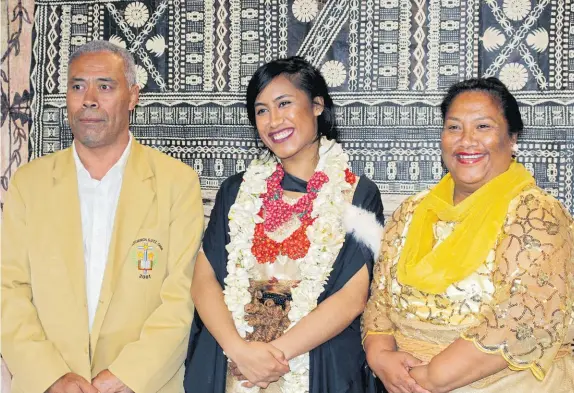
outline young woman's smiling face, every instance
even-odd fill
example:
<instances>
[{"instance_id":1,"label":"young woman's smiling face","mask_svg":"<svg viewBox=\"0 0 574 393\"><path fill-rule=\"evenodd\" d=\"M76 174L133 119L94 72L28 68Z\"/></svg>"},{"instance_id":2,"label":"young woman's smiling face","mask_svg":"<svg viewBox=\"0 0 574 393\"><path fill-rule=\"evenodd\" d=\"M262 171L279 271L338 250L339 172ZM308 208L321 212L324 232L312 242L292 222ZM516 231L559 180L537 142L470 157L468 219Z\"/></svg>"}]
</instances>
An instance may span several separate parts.
<instances>
[{"instance_id":1,"label":"young woman's smiling face","mask_svg":"<svg viewBox=\"0 0 574 393\"><path fill-rule=\"evenodd\" d=\"M257 131L264 144L281 160L288 160L297 156L301 153L306 151L317 142L318 129L317 118L323 111L323 97L317 97L312 100L305 92L297 87L290 79L283 75L278 75L260 92L255 101L255 115Z\"/></svg>"}]
</instances>

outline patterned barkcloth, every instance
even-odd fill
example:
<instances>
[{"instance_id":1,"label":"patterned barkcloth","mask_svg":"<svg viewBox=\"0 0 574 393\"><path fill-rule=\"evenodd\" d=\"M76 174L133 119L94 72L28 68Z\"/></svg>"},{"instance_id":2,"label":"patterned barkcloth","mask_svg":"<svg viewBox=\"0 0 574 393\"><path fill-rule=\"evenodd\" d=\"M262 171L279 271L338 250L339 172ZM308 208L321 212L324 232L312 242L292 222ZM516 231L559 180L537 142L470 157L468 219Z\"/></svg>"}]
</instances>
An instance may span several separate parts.
<instances>
[{"instance_id":1,"label":"patterned barkcloth","mask_svg":"<svg viewBox=\"0 0 574 393\"><path fill-rule=\"evenodd\" d=\"M35 40L33 45L32 86L35 93L32 109L33 125L30 139L32 159L69 146L72 139L66 117L65 98L68 59L76 47L92 39L106 39L129 49L136 57L138 82L142 89L141 102L131 117L132 131L138 139L193 166L200 175L205 198L210 198L225 177L245 169L258 150L253 129L249 126L244 105L244 92L250 77L260 64L278 57L303 55L322 71L332 91L343 145L351 156L353 170L374 180L385 197L398 200L436 183L444 173L440 158L439 133L442 125L438 105L447 87L459 80L479 76L497 76L516 94L526 126L518 157L535 176L539 185L562 201L574 213L573 191L574 149L574 3L563 0L413 0L270 0L190 1L176 0L120 1L82 0L37 0L35 12Z\"/></svg>"}]
</instances>

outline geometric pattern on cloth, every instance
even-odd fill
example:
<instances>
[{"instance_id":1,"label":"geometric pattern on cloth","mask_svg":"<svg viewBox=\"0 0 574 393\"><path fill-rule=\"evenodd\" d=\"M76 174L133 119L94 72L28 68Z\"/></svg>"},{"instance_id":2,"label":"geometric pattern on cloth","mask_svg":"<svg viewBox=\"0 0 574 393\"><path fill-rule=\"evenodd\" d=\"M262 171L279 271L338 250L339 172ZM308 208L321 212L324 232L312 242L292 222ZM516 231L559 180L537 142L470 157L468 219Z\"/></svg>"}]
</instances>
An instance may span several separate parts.
<instances>
[{"instance_id":1,"label":"geometric pattern on cloth","mask_svg":"<svg viewBox=\"0 0 574 393\"><path fill-rule=\"evenodd\" d=\"M138 84L142 87L140 103L131 116L131 130L138 140L185 162L199 173L205 196L211 196L225 178L244 169L259 152L254 130L249 126L244 105L246 84L258 66L275 58L301 54L321 70L331 90L342 144L351 157L353 172L371 177L385 196L404 197L434 185L445 172L441 163L439 140L441 125L439 104L446 89L458 80L479 76L495 76L501 79L517 96L526 129L520 140L518 158L534 175L539 185L557 198L574 214L574 2L563 0L429 0L334 0L232 0L188 1L176 0L122 1L37 1L35 13L35 34L31 80L34 93L30 147L31 159L70 146L72 138L65 111L67 60L76 47L92 39L106 39L130 49L136 59Z\"/></svg>"}]
</instances>

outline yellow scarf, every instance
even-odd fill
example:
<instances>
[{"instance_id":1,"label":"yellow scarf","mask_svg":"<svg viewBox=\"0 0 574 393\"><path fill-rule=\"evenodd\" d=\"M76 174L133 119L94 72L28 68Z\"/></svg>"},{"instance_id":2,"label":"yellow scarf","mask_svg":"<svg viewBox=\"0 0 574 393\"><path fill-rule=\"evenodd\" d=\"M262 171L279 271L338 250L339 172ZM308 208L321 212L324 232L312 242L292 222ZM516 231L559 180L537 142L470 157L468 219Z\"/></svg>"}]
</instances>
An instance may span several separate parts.
<instances>
[{"instance_id":1,"label":"yellow scarf","mask_svg":"<svg viewBox=\"0 0 574 393\"><path fill-rule=\"evenodd\" d=\"M454 182L450 174L446 175L429 193L415 209L402 252L398 263L397 278L401 284L411 286L421 291L433 294L443 293L448 286L465 278L478 269L481 264L485 262L489 252L494 246L505 219L510 201L526 188L535 185L534 179L523 165L513 162L507 171L493 179L454 207L453 202ZM443 242L433 249L434 243L433 226L438 220L457 223L452 233Z\"/></svg>"}]
</instances>

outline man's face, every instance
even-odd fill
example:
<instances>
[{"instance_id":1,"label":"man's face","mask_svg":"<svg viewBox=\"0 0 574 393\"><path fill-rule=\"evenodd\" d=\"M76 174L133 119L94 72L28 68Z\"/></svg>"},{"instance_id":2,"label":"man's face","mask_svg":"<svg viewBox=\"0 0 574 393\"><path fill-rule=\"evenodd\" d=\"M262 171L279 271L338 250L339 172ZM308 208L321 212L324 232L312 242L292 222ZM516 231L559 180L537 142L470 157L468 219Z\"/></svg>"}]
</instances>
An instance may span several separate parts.
<instances>
[{"instance_id":1,"label":"man's face","mask_svg":"<svg viewBox=\"0 0 574 393\"><path fill-rule=\"evenodd\" d=\"M75 139L87 148L99 148L113 145L123 133L129 133L129 112L134 109L139 97L139 88L136 84L130 87L126 79L124 61L120 56L111 52L101 51L81 55L72 62L68 70L67 107L69 124Z\"/></svg>"}]
</instances>

